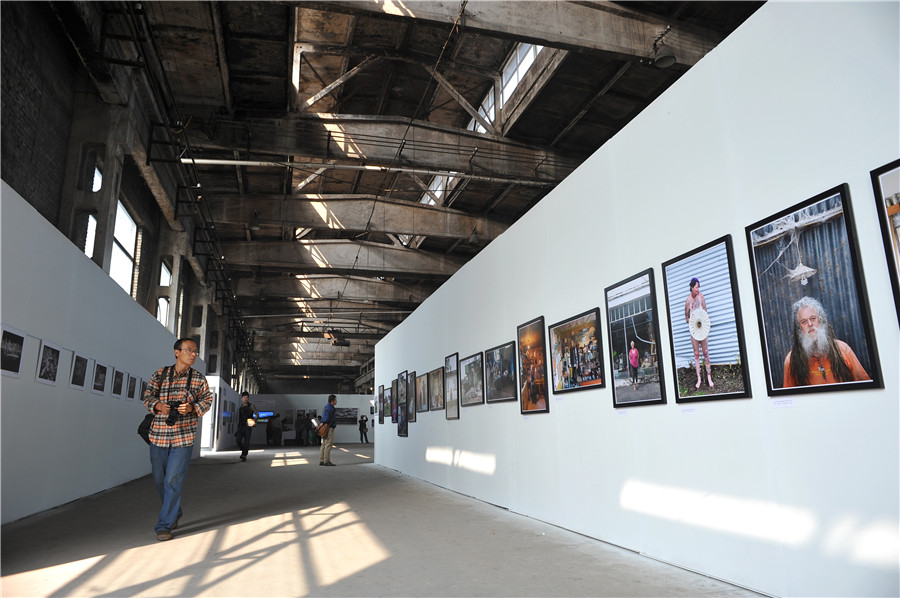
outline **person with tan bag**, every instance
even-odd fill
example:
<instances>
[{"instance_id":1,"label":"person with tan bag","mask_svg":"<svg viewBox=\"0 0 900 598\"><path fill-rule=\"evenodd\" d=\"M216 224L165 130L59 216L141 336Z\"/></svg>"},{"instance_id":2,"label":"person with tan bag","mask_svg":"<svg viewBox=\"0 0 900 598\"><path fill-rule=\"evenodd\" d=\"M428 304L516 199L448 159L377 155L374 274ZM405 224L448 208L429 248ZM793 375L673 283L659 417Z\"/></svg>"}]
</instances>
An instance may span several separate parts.
<instances>
[{"instance_id":1,"label":"person with tan bag","mask_svg":"<svg viewBox=\"0 0 900 598\"><path fill-rule=\"evenodd\" d=\"M252 429L256 424L256 420L258 413L254 406L249 402L249 394L246 390L241 393L241 399L242 403L239 409L238 420L238 427L235 435L237 444L241 451L240 460L246 461L250 445L250 441L252 433Z\"/></svg>"},{"instance_id":2,"label":"person with tan bag","mask_svg":"<svg viewBox=\"0 0 900 598\"><path fill-rule=\"evenodd\" d=\"M320 466L335 466L330 460L330 456L334 441L336 422L335 406L337 401L336 395L332 394L329 399L323 410L321 426L328 425L326 434L322 436L323 440L320 450Z\"/></svg>"}]
</instances>

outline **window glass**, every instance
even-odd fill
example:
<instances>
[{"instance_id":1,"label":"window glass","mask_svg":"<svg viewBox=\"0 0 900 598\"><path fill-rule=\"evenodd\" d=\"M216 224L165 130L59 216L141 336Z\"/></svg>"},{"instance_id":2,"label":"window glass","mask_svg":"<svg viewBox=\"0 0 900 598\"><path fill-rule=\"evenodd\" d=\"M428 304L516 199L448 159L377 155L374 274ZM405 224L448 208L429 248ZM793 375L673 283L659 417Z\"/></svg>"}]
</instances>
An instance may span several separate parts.
<instances>
[{"instance_id":1,"label":"window glass","mask_svg":"<svg viewBox=\"0 0 900 598\"><path fill-rule=\"evenodd\" d=\"M88 258L92 258L93 254L96 235L97 220L95 216L89 214L84 251Z\"/></svg>"}]
</instances>

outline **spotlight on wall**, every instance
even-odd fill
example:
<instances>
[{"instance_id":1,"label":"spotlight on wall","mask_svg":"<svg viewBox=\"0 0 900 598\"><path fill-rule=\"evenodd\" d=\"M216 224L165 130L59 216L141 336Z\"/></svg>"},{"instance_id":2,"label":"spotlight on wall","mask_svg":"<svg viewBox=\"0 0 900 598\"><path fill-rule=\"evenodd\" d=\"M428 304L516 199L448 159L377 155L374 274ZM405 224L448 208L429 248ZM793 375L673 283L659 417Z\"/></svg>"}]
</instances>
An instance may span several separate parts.
<instances>
[{"instance_id":1,"label":"spotlight on wall","mask_svg":"<svg viewBox=\"0 0 900 598\"><path fill-rule=\"evenodd\" d=\"M672 50L667 46L661 46L657 52L653 62L654 66L661 69L665 69L674 65L677 60Z\"/></svg>"}]
</instances>

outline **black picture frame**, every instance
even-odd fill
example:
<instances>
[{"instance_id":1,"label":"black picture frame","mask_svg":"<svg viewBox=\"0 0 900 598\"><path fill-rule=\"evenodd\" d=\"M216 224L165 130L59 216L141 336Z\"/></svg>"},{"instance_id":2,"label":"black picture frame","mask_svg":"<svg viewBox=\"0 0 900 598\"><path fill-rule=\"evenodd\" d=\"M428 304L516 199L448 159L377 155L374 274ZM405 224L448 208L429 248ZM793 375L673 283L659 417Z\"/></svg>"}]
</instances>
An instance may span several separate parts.
<instances>
[{"instance_id":1,"label":"black picture frame","mask_svg":"<svg viewBox=\"0 0 900 598\"><path fill-rule=\"evenodd\" d=\"M390 396L391 416L391 423L398 423L398 382L396 378L391 382ZM386 400L388 398L386 395Z\"/></svg>"},{"instance_id":2,"label":"black picture frame","mask_svg":"<svg viewBox=\"0 0 900 598\"><path fill-rule=\"evenodd\" d=\"M545 321L543 315L517 326L517 339L520 400L520 411L522 415L527 415L541 413L549 413L550 409L547 376L545 329Z\"/></svg>"},{"instance_id":3,"label":"black picture frame","mask_svg":"<svg viewBox=\"0 0 900 598\"><path fill-rule=\"evenodd\" d=\"M431 411L444 410L444 367L439 367L428 373L429 393L429 407Z\"/></svg>"},{"instance_id":4,"label":"black picture frame","mask_svg":"<svg viewBox=\"0 0 900 598\"><path fill-rule=\"evenodd\" d=\"M82 390L86 387L89 369L89 358L76 352L73 352L72 364L70 374L69 386L72 388Z\"/></svg>"},{"instance_id":5,"label":"black picture frame","mask_svg":"<svg viewBox=\"0 0 900 598\"><path fill-rule=\"evenodd\" d=\"M125 385L127 380L128 374L117 368L114 368L113 371L111 391L111 396L118 398L122 398L125 391Z\"/></svg>"},{"instance_id":6,"label":"black picture frame","mask_svg":"<svg viewBox=\"0 0 900 598\"><path fill-rule=\"evenodd\" d=\"M599 307L596 307L548 326L548 339L550 351L550 360L549 365L551 380L551 391L555 394L605 387L606 381L602 344Z\"/></svg>"},{"instance_id":7,"label":"black picture frame","mask_svg":"<svg viewBox=\"0 0 900 598\"><path fill-rule=\"evenodd\" d=\"M384 385L379 385L378 392L377 408L378 414L378 424L384 424L385 398L385 390Z\"/></svg>"},{"instance_id":8,"label":"black picture frame","mask_svg":"<svg viewBox=\"0 0 900 598\"><path fill-rule=\"evenodd\" d=\"M406 395L407 399L407 419L410 424L416 422L417 416L416 393L416 388L417 374L415 370L408 373L407 380L407 391Z\"/></svg>"},{"instance_id":9,"label":"black picture frame","mask_svg":"<svg viewBox=\"0 0 900 598\"><path fill-rule=\"evenodd\" d=\"M61 358L62 350L59 346L42 339L39 354L35 377L35 381L39 383L56 386Z\"/></svg>"},{"instance_id":10,"label":"black picture frame","mask_svg":"<svg viewBox=\"0 0 900 598\"><path fill-rule=\"evenodd\" d=\"M11 377L18 378L21 372L22 360L26 338L26 334L23 332L4 324L2 327L2 340L0 340L0 370L2 374Z\"/></svg>"},{"instance_id":11,"label":"black picture frame","mask_svg":"<svg viewBox=\"0 0 900 598\"><path fill-rule=\"evenodd\" d=\"M103 395L105 394L108 380L111 376L109 376L110 366L95 360L94 369L92 380L91 392L95 394Z\"/></svg>"},{"instance_id":12,"label":"black picture frame","mask_svg":"<svg viewBox=\"0 0 900 598\"><path fill-rule=\"evenodd\" d=\"M416 390L415 394L416 412L429 412L429 388L428 383L429 373L424 373L416 377Z\"/></svg>"},{"instance_id":13,"label":"black picture frame","mask_svg":"<svg viewBox=\"0 0 900 598\"><path fill-rule=\"evenodd\" d=\"M405 370L398 374L397 381L398 379L398 387L397 398L398 404L403 403L404 405L407 401L408 383L408 372Z\"/></svg>"},{"instance_id":14,"label":"black picture frame","mask_svg":"<svg viewBox=\"0 0 900 598\"><path fill-rule=\"evenodd\" d=\"M726 235L662 263L665 299L667 306L670 349L676 403L683 403L752 397L751 383L747 368L747 359L740 299L735 270L731 235ZM700 374L699 387L696 379L698 370Z\"/></svg>"},{"instance_id":15,"label":"black picture frame","mask_svg":"<svg viewBox=\"0 0 900 598\"><path fill-rule=\"evenodd\" d=\"M658 313L654 277L654 270L649 268L606 288L605 295L608 325L610 364L611 368L609 376L612 380L613 404L615 408L647 405L666 404L666 397L664 379L664 366L659 341ZM630 358L631 342L638 351L637 379L635 384Z\"/></svg>"},{"instance_id":16,"label":"black picture frame","mask_svg":"<svg viewBox=\"0 0 900 598\"><path fill-rule=\"evenodd\" d=\"M487 403L495 403L518 400L517 385L517 377L515 341L510 341L484 351L485 371L485 398Z\"/></svg>"},{"instance_id":17,"label":"black picture frame","mask_svg":"<svg viewBox=\"0 0 900 598\"><path fill-rule=\"evenodd\" d=\"M133 376L129 376L126 395L126 400L130 401L134 401L136 397L137 392L138 388L139 390L141 378Z\"/></svg>"},{"instance_id":18,"label":"black picture frame","mask_svg":"<svg viewBox=\"0 0 900 598\"><path fill-rule=\"evenodd\" d=\"M894 299L895 311L900 325L900 158L870 172L875 197L876 205L885 253Z\"/></svg>"},{"instance_id":19,"label":"black picture frame","mask_svg":"<svg viewBox=\"0 0 900 598\"><path fill-rule=\"evenodd\" d=\"M844 183L752 224L745 228L748 247L768 393L772 396L883 387L880 365L859 254L848 185ZM807 353L800 341L802 337L800 320L809 323L808 314L818 318L819 326L808 325L807 335L815 331L822 336L836 362L848 364L835 374L831 357L808 357L806 367L792 359L800 352Z\"/></svg>"},{"instance_id":20,"label":"black picture frame","mask_svg":"<svg viewBox=\"0 0 900 598\"><path fill-rule=\"evenodd\" d=\"M459 360L459 367L460 393L460 403L462 407L484 404L485 400L484 385L484 374L483 353L479 352Z\"/></svg>"},{"instance_id":21,"label":"black picture frame","mask_svg":"<svg viewBox=\"0 0 900 598\"><path fill-rule=\"evenodd\" d=\"M458 362L458 353L454 353L445 357L444 374L444 382L445 418L448 420L458 420L460 416L459 389Z\"/></svg>"}]
</instances>

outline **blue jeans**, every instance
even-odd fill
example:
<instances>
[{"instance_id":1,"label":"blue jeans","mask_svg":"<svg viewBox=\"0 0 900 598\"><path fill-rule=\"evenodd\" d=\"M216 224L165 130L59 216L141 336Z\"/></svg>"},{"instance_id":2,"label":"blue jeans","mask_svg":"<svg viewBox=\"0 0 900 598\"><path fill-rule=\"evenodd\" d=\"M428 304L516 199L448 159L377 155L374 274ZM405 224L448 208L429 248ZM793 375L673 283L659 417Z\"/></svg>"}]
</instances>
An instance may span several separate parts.
<instances>
[{"instance_id":1,"label":"blue jeans","mask_svg":"<svg viewBox=\"0 0 900 598\"><path fill-rule=\"evenodd\" d=\"M171 448L158 446L150 444L150 456L153 479L162 505L154 531L170 530L182 513L180 506L183 485L190 462L193 450L192 446Z\"/></svg>"}]
</instances>

